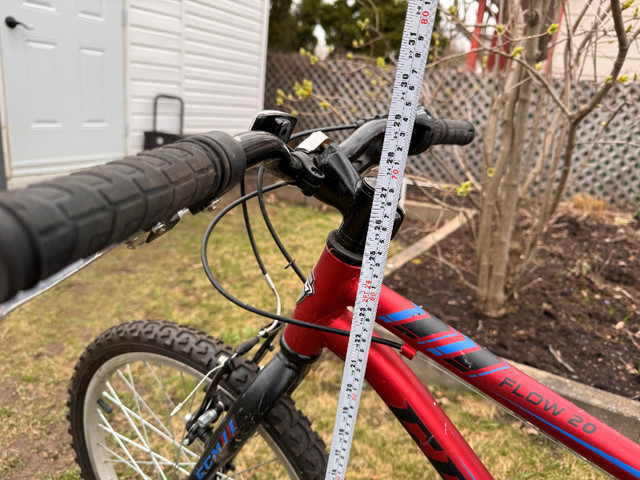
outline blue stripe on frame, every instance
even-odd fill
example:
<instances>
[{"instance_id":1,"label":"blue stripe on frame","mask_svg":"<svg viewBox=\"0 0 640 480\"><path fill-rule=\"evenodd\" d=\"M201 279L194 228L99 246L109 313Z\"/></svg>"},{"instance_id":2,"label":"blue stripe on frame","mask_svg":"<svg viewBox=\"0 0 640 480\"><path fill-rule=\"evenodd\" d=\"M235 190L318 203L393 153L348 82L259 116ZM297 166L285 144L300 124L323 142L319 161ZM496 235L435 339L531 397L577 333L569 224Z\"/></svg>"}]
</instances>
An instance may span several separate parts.
<instances>
[{"instance_id":1,"label":"blue stripe on frame","mask_svg":"<svg viewBox=\"0 0 640 480\"><path fill-rule=\"evenodd\" d=\"M459 352L466 349L472 348L478 346L475 342L468 337L462 334L464 340L445 345L438 347L438 350L444 354L449 354Z\"/></svg>"},{"instance_id":2,"label":"blue stripe on frame","mask_svg":"<svg viewBox=\"0 0 640 480\"><path fill-rule=\"evenodd\" d=\"M628 465L621 460L612 456L579 438L573 435L550 422L536 415L530 411L522 407L516 403L501 395L500 396L506 401L514 405L522 410L566 436L603 458L627 472L633 475L637 478L640 478L640 471Z\"/></svg>"},{"instance_id":3,"label":"blue stripe on frame","mask_svg":"<svg viewBox=\"0 0 640 480\"><path fill-rule=\"evenodd\" d=\"M472 377L478 377L483 376L488 374L497 372L505 369L510 368L510 365L504 365L494 369L478 374L474 374L469 376Z\"/></svg>"},{"instance_id":4,"label":"blue stripe on frame","mask_svg":"<svg viewBox=\"0 0 640 480\"><path fill-rule=\"evenodd\" d=\"M464 467L466 471L472 480L475 480L475 478L469 470L465 463L463 462L462 458L459 457L461 456L457 456L457 457L460 462Z\"/></svg>"}]
</instances>

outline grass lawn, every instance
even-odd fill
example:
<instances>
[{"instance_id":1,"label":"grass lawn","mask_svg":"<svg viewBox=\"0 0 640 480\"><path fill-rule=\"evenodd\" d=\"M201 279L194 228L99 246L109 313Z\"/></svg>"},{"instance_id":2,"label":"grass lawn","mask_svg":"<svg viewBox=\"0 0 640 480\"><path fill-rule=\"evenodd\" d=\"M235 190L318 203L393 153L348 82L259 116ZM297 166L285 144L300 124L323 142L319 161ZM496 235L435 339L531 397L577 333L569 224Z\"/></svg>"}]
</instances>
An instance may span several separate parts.
<instances>
[{"instance_id":1,"label":"grass lawn","mask_svg":"<svg viewBox=\"0 0 640 480\"><path fill-rule=\"evenodd\" d=\"M132 320L154 318L189 324L235 345L267 322L226 303L212 289L202 271L199 258L200 242L211 215L203 214L196 217L188 216L172 231L155 242L132 251L122 246L67 281L13 313L0 324L0 480L42 478L63 480L80 478L69 445L66 418L66 390L76 360L90 340L109 326ZM431 386L433 392L497 478L513 479L522 478L601 478L592 469L483 399L469 392L442 391L438 386ZM404 430L371 390L367 389L363 397L349 470L349 478L375 479L402 478L435 478L429 466ZM255 264L243 231L242 216L239 209L222 222L209 250L213 269L233 293L247 302L273 309L274 301ZM285 205L270 196L272 219L303 272L308 272L322 249L327 233L341 221L335 213L322 213L308 207ZM314 426L329 445L336 408L342 368L335 359L325 356L294 395L298 405L312 419ZM283 300L285 314L290 313L302 285L283 261L254 214L254 227L270 272Z\"/></svg>"}]
</instances>

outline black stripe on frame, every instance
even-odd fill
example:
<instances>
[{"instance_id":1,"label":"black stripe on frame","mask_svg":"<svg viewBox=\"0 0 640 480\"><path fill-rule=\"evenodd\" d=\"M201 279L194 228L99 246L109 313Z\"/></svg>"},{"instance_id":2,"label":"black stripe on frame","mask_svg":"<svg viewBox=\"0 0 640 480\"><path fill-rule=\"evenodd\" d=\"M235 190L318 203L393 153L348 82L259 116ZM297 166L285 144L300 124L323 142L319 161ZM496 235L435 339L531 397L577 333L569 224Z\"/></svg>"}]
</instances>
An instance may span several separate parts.
<instances>
[{"instance_id":1,"label":"black stripe on frame","mask_svg":"<svg viewBox=\"0 0 640 480\"><path fill-rule=\"evenodd\" d=\"M395 327L400 333L411 338L423 338L432 335L450 330L449 326L435 317L429 317L431 318L422 319L396 326Z\"/></svg>"},{"instance_id":2,"label":"black stripe on frame","mask_svg":"<svg viewBox=\"0 0 640 480\"><path fill-rule=\"evenodd\" d=\"M491 366L500 364L503 362L500 358L489 351L483 346L482 349L469 353L460 355L452 358L454 360L458 363L465 366L468 370L479 370Z\"/></svg>"}]
</instances>

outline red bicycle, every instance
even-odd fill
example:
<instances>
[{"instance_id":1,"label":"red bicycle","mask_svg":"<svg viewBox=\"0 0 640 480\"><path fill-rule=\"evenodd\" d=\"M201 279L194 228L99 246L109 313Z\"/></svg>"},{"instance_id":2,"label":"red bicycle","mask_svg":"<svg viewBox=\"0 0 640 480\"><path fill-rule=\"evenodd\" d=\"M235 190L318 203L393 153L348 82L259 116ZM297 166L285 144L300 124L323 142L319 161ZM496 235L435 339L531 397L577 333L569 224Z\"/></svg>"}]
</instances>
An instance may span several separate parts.
<instances>
[{"instance_id":1,"label":"red bicycle","mask_svg":"<svg viewBox=\"0 0 640 480\"><path fill-rule=\"evenodd\" d=\"M93 341L77 363L70 390L69 413L73 443L84 478L186 478L190 479L251 478L324 478L327 448L304 415L294 408L290 395L325 348L344 359L375 185L364 174L378 162L387 119L376 118L354 124L355 132L339 145L327 144L326 137L314 135L292 150L288 145L296 119L280 112L264 112L257 117L251 131L235 136L212 132L30 188L0 194L0 309L1 315L91 261L97 253L144 233L149 242L176 225L187 208L195 214L243 180L246 169L261 165L256 192L243 196L221 211L205 234L202 250L204 268L213 285L230 301L272 320L255 336L233 349L206 335L184 326L154 321L128 323L109 329ZM412 358L418 351L616 478L640 478L640 446L589 415L417 305L385 287L379 297L378 324L393 333L401 342L374 337L365 377L443 478L476 479L492 477L431 395L397 354ZM329 234L325 250L307 278L271 232L305 286L291 318L262 311L228 294L208 266L206 245L219 219L229 210L284 184L290 184L338 209L344 218L339 228ZM409 152L416 155L434 144L465 144L473 139L473 128L465 122L436 120L426 111L418 112ZM266 169L285 181L265 187L261 179ZM402 224L402 211L397 212L394 229ZM266 355L279 343L278 353Z\"/></svg>"}]
</instances>

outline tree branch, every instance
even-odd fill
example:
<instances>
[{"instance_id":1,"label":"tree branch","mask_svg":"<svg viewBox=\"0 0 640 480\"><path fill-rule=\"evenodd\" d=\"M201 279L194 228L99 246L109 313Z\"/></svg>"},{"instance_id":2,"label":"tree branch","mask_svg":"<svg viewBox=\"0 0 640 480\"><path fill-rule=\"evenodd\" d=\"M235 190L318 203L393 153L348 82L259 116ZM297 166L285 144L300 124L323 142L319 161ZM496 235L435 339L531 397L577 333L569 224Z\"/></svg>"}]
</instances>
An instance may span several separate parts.
<instances>
[{"instance_id":1,"label":"tree branch","mask_svg":"<svg viewBox=\"0 0 640 480\"><path fill-rule=\"evenodd\" d=\"M584 105L570 115L572 124L577 124L597 106L612 88L624 64L630 44L625 29L624 23L622 17L622 12L619 0L611 0L611 9L616 35L618 42L618 52L610 73L611 80L603 85L596 93L587 104ZM572 149L566 153L572 152Z\"/></svg>"}]
</instances>

